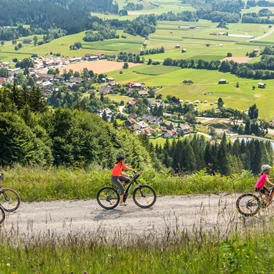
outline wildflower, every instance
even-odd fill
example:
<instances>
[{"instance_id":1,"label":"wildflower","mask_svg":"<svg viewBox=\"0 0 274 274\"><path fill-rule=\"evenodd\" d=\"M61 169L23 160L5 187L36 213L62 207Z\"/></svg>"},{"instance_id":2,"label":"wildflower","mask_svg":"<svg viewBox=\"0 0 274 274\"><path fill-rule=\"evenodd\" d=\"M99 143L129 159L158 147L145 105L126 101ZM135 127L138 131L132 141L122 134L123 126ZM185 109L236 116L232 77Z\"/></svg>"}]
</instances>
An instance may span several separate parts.
<instances>
[{"instance_id":1,"label":"wildflower","mask_svg":"<svg viewBox=\"0 0 274 274\"><path fill-rule=\"evenodd\" d=\"M6 266L9 267L10 267L10 263L7 263Z\"/></svg>"}]
</instances>

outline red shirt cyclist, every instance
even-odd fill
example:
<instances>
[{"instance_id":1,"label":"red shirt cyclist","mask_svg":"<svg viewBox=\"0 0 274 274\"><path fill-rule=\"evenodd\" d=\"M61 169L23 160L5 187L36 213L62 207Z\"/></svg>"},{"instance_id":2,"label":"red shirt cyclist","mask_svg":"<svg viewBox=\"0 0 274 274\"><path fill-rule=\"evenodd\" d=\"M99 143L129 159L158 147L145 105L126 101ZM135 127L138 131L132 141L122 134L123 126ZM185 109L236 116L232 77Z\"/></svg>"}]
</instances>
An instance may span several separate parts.
<instances>
[{"instance_id":1,"label":"red shirt cyclist","mask_svg":"<svg viewBox=\"0 0 274 274\"><path fill-rule=\"evenodd\" d=\"M129 183L130 179L127 175L128 174L123 173L123 170L128 170L134 172L134 170L130 168L125 165L125 156L121 154L116 157L117 162L115 164L112 170L112 172L111 181L119 188L120 200L120 206L126 206L127 204L123 202L124 190L124 188L121 182Z\"/></svg>"}]
</instances>

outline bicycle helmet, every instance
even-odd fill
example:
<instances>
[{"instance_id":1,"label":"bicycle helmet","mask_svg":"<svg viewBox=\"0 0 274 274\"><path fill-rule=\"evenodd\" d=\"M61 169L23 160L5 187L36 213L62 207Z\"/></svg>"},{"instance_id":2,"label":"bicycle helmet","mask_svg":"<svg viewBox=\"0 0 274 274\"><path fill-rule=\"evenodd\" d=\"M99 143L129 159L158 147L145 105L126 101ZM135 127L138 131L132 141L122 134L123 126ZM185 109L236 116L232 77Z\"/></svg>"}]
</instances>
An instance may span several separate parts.
<instances>
[{"instance_id":1,"label":"bicycle helmet","mask_svg":"<svg viewBox=\"0 0 274 274\"><path fill-rule=\"evenodd\" d=\"M121 154L117 156L116 159L119 163L120 162L125 159L125 156Z\"/></svg>"},{"instance_id":2,"label":"bicycle helmet","mask_svg":"<svg viewBox=\"0 0 274 274\"><path fill-rule=\"evenodd\" d=\"M262 165L261 170L264 171L269 169L272 168L271 166L266 164L267 165Z\"/></svg>"}]
</instances>

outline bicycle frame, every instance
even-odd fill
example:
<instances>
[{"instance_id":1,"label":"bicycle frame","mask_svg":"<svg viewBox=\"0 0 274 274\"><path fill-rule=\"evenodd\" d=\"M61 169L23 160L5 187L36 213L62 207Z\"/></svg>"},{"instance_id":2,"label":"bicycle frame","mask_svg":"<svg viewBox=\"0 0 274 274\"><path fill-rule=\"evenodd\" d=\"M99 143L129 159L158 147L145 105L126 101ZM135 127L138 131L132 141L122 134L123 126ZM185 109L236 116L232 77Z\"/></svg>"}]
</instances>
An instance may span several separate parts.
<instances>
[{"instance_id":1,"label":"bicycle frame","mask_svg":"<svg viewBox=\"0 0 274 274\"><path fill-rule=\"evenodd\" d=\"M137 180L137 178L141 175L137 173L135 174L134 174L132 179L130 181L125 188L125 190L123 200L125 202L128 196L129 192L131 189L134 183L135 183L139 186L140 185Z\"/></svg>"},{"instance_id":2,"label":"bicycle frame","mask_svg":"<svg viewBox=\"0 0 274 274\"><path fill-rule=\"evenodd\" d=\"M258 192L258 197L261 199L263 199L263 195L267 196L268 202L270 202L269 206L271 204L273 199L274 193L274 187L272 187L267 190L269 190L269 194L266 195L260 192Z\"/></svg>"}]
</instances>

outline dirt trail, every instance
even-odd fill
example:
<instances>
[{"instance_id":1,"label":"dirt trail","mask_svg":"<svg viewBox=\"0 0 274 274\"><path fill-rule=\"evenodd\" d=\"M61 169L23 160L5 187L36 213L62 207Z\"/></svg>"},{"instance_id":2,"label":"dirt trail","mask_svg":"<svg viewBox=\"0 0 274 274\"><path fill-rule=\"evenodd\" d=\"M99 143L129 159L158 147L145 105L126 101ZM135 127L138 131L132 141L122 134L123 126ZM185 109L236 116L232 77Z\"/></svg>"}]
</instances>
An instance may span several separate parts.
<instances>
[{"instance_id":1,"label":"dirt trail","mask_svg":"<svg viewBox=\"0 0 274 274\"><path fill-rule=\"evenodd\" d=\"M64 236L70 233L74 234L102 230L107 234L112 235L114 231L120 231L121 234L129 234L140 235L152 233L159 235L164 234L166 230L186 229L192 231L196 229L201 229L212 232L221 230L225 232L231 228L242 224L243 218L237 213L235 205L236 198L240 195L233 195L223 196L214 195L162 197L158 197L155 205L150 209L142 209L137 207L131 199L128 200L128 206L111 210L105 210L100 207L95 200L83 201L62 201L31 203L22 203L17 212L7 214L4 224L0 230L15 231L19 234L29 237L35 235L52 234Z\"/></svg>"}]
</instances>

